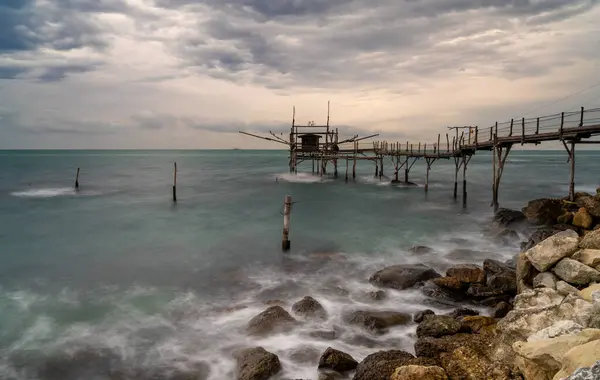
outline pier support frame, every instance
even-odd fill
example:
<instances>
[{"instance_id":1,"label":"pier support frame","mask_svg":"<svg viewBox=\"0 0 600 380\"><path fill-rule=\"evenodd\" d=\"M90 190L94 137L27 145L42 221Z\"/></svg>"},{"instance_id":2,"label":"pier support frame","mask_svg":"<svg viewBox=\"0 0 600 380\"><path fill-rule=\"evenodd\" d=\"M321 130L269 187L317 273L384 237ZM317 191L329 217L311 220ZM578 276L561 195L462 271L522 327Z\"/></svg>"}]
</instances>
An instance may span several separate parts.
<instances>
[{"instance_id":1,"label":"pier support frame","mask_svg":"<svg viewBox=\"0 0 600 380\"><path fill-rule=\"evenodd\" d=\"M463 170L463 207L467 208L467 184L466 175L468 164L470 161L472 157L472 155L463 155L462 158L462 163L461 163Z\"/></svg>"},{"instance_id":2,"label":"pier support frame","mask_svg":"<svg viewBox=\"0 0 600 380\"><path fill-rule=\"evenodd\" d=\"M493 177L492 190L493 194L492 205L494 208L494 212L497 212L499 208L499 202L498 200L500 183L504 168L506 160L512 148L512 144L502 146L495 144L493 152ZM493 140L497 141L497 135L495 135Z\"/></svg>"},{"instance_id":3,"label":"pier support frame","mask_svg":"<svg viewBox=\"0 0 600 380\"><path fill-rule=\"evenodd\" d=\"M569 193L569 200L573 202L575 199L575 185L574 181L575 177L575 146L578 141L575 139L569 141L570 145L570 149L566 141L565 140L561 140L569 156L567 162L570 163L570 172Z\"/></svg>"},{"instance_id":4,"label":"pier support frame","mask_svg":"<svg viewBox=\"0 0 600 380\"><path fill-rule=\"evenodd\" d=\"M458 174L460 169L460 165L461 161L460 160L460 156L454 156L455 168L455 176L454 189L453 196L455 201L457 199L458 185Z\"/></svg>"},{"instance_id":5,"label":"pier support frame","mask_svg":"<svg viewBox=\"0 0 600 380\"><path fill-rule=\"evenodd\" d=\"M426 157L426 165L427 163L426 175L425 192L428 192L429 180L429 175L431 168L432 164L437 160L437 158L431 157Z\"/></svg>"},{"instance_id":6,"label":"pier support frame","mask_svg":"<svg viewBox=\"0 0 600 380\"><path fill-rule=\"evenodd\" d=\"M413 166L416 162L418 158L419 157L416 157L412 158L412 162L409 163L411 157L407 157L405 163L405 181L403 182L408 183L409 181L409 173Z\"/></svg>"}]
</instances>

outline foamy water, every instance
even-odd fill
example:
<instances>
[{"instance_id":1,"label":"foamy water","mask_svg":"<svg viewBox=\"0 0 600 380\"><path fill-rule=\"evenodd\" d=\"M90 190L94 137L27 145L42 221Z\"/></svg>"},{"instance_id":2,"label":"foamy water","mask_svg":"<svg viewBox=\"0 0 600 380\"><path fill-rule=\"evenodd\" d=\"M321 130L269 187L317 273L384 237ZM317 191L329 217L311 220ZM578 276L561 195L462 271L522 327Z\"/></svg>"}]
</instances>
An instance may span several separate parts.
<instances>
[{"instance_id":1,"label":"foamy water","mask_svg":"<svg viewBox=\"0 0 600 380\"><path fill-rule=\"evenodd\" d=\"M31 198L48 198L61 197L84 196L90 196L99 195L100 193L96 191L84 190L77 190L73 188L29 188L31 189L16 191L11 193L11 195L16 197Z\"/></svg>"}]
</instances>

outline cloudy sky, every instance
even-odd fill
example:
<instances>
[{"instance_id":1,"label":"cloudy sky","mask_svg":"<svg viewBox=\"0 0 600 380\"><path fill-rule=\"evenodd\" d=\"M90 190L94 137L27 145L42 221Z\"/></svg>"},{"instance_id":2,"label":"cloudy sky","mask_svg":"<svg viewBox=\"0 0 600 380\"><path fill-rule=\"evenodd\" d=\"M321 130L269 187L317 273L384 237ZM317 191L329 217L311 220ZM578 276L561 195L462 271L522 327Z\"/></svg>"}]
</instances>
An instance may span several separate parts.
<instances>
[{"instance_id":1,"label":"cloudy sky","mask_svg":"<svg viewBox=\"0 0 600 380\"><path fill-rule=\"evenodd\" d=\"M240 135L236 131L288 131L294 104L298 123L325 122L328 99L331 103L331 123L350 132L375 133L403 141L433 140L450 125L488 125L514 117L535 116L585 107L600 107L600 0L0 0L0 148L190 148L279 147Z\"/></svg>"}]
</instances>

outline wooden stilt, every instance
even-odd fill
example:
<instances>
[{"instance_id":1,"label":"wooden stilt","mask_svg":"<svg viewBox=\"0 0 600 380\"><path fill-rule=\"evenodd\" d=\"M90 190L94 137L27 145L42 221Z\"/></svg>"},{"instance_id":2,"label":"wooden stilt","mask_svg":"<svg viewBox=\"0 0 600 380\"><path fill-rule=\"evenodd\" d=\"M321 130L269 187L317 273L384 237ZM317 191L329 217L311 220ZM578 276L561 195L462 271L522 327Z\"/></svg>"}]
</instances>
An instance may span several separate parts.
<instances>
[{"instance_id":1,"label":"wooden stilt","mask_svg":"<svg viewBox=\"0 0 600 380\"><path fill-rule=\"evenodd\" d=\"M569 200L574 202L575 188L574 178L575 176L575 148L576 140L570 140L570 148L564 140L561 140L569 156L568 161L566 161L570 163L570 170L569 193Z\"/></svg>"},{"instance_id":2,"label":"wooden stilt","mask_svg":"<svg viewBox=\"0 0 600 380\"><path fill-rule=\"evenodd\" d=\"M381 156L379 160L380 167L379 172L379 176L380 180L382 178L384 173L383 172L383 156ZM377 164L377 161L376 162Z\"/></svg>"},{"instance_id":3,"label":"wooden stilt","mask_svg":"<svg viewBox=\"0 0 600 380\"><path fill-rule=\"evenodd\" d=\"M462 157L463 175L463 207L466 208L467 206L467 182L466 178L467 168L469 162L472 157L471 155L465 155Z\"/></svg>"},{"instance_id":4,"label":"wooden stilt","mask_svg":"<svg viewBox=\"0 0 600 380\"><path fill-rule=\"evenodd\" d=\"M377 161L375 161L375 177L378 177L379 176L379 172L378 168L379 169Z\"/></svg>"},{"instance_id":5,"label":"wooden stilt","mask_svg":"<svg viewBox=\"0 0 600 380\"><path fill-rule=\"evenodd\" d=\"M347 157L346 159L346 164L345 179L346 183L348 180L348 163L349 159Z\"/></svg>"},{"instance_id":6,"label":"wooden stilt","mask_svg":"<svg viewBox=\"0 0 600 380\"><path fill-rule=\"evenodd\" d=\"M435 162L436 158L426 158L426 162L427 166L426 175L425 192L428 192L429 180L429 176L432 164Z\"/></svg>"},{"instance_id":7,"label":"wooden stilt","mask_svg":"<svg viewBox=\"0 0 600 380\"><path fill-rule=\"evenodd\" d=\"M495 169L496 173L494 177L495 181L493 185L493 198L492 202L495 213L499 208L499 187L504 168L505 163L508 156L512 148L512 144L510 144L503 147L503 146L496 145L495 150L497 157L494 161L497 166ZM497 140L497 135L495 137Z\"/></svg>"},{"instance_id":8,"label":"wooden stilt","mask_svg":"<svg viewBox=\"0 0 600 380\"><path fill-rule=\"evenodd\" d=\"M80 169L79 167L77 168L75 184L75 189L78 190L79 188L79 179Z\"/></svg>"},{"instance_id":9,"label":"wooden stilt","mask_svg":"<svg viewBox=\"0 0 600 380\"><path fill-rule=\"evenodd\" d=\"M353 167L353 180L357 179L356 178L356 168L357 158L356 160L357 154L358 144L356 141L354 144Z\"/></svg>"},{"instance_id":10,"label":"wooden stilt","mask_svg":"<svg viewBox=\"0 0 600 380\"><path fill-rule=\"evenodd\" d=\"M175 161L174 165L173 182L172 194L174 203L177 203L176 187L177 179L177 165Z\"/></svg>"},{"instance_id":11,"label":"wooden stilt","mask_svg":"<svg viewBox=\"0 0 600 380\"><path fill-rule=\"evenodd\" d=\"M458 183L459 162L459 158L458 157L454 157L455 165L455 175L454 190L453 195L455 200L457 199Z\"/></svg>"},{"instance_id":12,"label":"wooden stilt","mask_svg":"<svg viewBox=\"0 0 600 380\"><path fill-rule=\"evenodd\" d=\"M292 199L290 195L286 195L284 202L284 220L282 238L282 251L286 252L290 250L289 231L290 233L290 223L291 213Z\"/></svg>"}]
</instances>

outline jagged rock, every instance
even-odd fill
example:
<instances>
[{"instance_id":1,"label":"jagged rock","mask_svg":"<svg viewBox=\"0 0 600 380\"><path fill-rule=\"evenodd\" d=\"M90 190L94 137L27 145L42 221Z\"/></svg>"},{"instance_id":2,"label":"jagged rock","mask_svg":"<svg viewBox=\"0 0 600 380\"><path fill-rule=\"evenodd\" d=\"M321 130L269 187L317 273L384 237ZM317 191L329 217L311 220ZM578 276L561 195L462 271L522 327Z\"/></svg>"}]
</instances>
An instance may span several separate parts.
<instances>
[{"instance_id":1,"label":"jagged rock","mask_svg":"<svg viewBox=\"0 0 600 380\"><path fill-rule=\"evenodd\" d=\"M434 314L436 313L429 309L425 309L427 310L420 311L415 314L413 318L413 321L416 323L420 323L429 315L436 315Z\"/></svg>"},{"instance_id":2,"label":"jagged rock","mask_svg":"<svg viewBox=\"0 0 600 380\"><path fill-rule=\"evenodd\" d=\"M409 249L410 252L418 254L425 254L434 252L435 251L431 248L426 246L416 245L418 246L414 246Z\"/></svg>"},{"instance_id":3,"label":"jagged rock","mask_svg":"<svg viewBox=\"0 0 600 380\"><path fill-rule=\"evenodd\" d=\"M579 247L586 249L600 249L600 230L595 230L588 233L583 237L579 243Z\"/></svg>"},{"instance_id":4,"label":"jagged rock","mask_svg":"<svg viewBox=\"0 0 600 380\"><path fill-rule=\"evenodd\" d=\"M551 326L541 330L527 338L527 341L530 342L549 339L564 335L573 334L579 333L584 328L581 325L571 320L564 320L555 323Z\"/></svg>"},{"instance_id":5,"label":"jagged rock","mask_svg":"<svg viewBox=\"0 0 600 380\"><path fill-rule=\"evenodd\" d=\"M450 316L440 316L434 315L426 318L418 325L416 332L419 338L426 337L439 337L445 335L452 335L458 333L463 325L454 318Z\"/></svg>"},{"instance_id":6,"label":"jagged rock","mask_svg":"<svg viewBox=\"0 0 600 380\"><path fill-rule=\"evenodd\" d=\"M484 270L480 267L476 265L472 264L462 264L451 267L447 270L446 275L449 277L453 277L464 283L486 283L486 274Z\"/></svg>"},{"instance_id":7,"label":"jagged rock","mask_svg":"<svg viewBox=\"0 0 600 380\"><path fill-rule=\"evenodd\" d=\"M446 288L440 287L436 285L431 281L427 281L421 289L422 293L432 299L425 301L433 304L450 306L454 306L456 302L464 301L467 297L464 292L456 291Z\"/></svg>"},{"instance_id":8,"label":"jagged rock","mask_svg":"<svg viewBox=\"0 0 600 380\"><path fill-rule=\"evenodd\" d=\"M508 294L515 294L517 289L516 276L515 271L506 271L498 273L492 275L487 278L487 286L491 288L502 292Z\"/></svg>"},{"instance_id":9,"label":"jagged rock","mask_svg":"<svg viewBox=\"0 0 600 380\"><path fill-rule=\"evenodd\" d=\"M342 374L338 372L334 371L331 371L325 370L323 371L319 371L318 378L318 380L339 380L344 379L347 377Z\"/></svg>"},{"instance_id":10,"label":"jagged rock","mask_svg":"<svg viewBox=\"0 0 600 380\"><path fill-rule=\"evenodd\" d=\"M593 219L592 217L585 208L581 208L574 214L573 218L572 223L575 226L580 227L586 229L590 229L593 225Z\"/></svg>"},{"instance_id":11,"label":"jagged rock","mask_svg":"<svg viewBox=\"0 0 600 380\"><path fill-rule=\"evenodd\" d=\"M475 310L467 308L459 308L455 309L451 312L447 313L446 315L451 317L457 319L467 316L478 316L479 312Z\"/></svg>"},{"instance_id":12,"label":"jagged rock","mask_svg":"<svg viewBox=\"0 0 600 380\"><path fill-rule=\"evenodd\" d=\"M552 266L565 257L570 256L577 251L577 246L579 242L579 236L575 231L567 230L556 234L548 238L526 252L526 257L537 270L541 272L544 272L551 268Z\"/></svg>"},{"instance_id":13,"label":"jagged rock","mask_svg":"<svg viewBox=\"0 0 600 380\"><path fill-rule=\"evenodd\" d=\"M327 313L323 306L316 300L313 297L307 296L301 300L296 303L292 306L292 311L298 315L308 318L327 319Z\"/></svg>"},{"instance_id":14,"label":"jagged rock","mask_svg":"<svg viewBox=\"0 0 600 380\"><path fill-rule=\"evenodd\" d=\"M479 298L486 298L502 295L506 292L504 290L485 285L479 284L471 284L467 290L466 294L472 297Z\"/></svg>"},{"instance_id":15,"label":"jagged rock","mask_svg":"<svg viewBox=\"0 0 600 380\"><path fill-rule=\"evenodd\" d=\"M568 258L564 258L556 264L552 271L560 278L568 283L584 285L593 282L600 281L600 272L599 272L592 268L575 260Z\"/></svg>"},{"instance_id":16,"label":"jagged rock","mask_svg":"<svg viewBox=\"0 0 600 380\"><path fill-rule=\"evenodd\" d=\"M517 260L516 271L517 293L520 293L524 290L531 284L533 279L539 272L533 267L531 263L528 259L525 252L523 252L518 255Z\"/></svg>"},{"instance_id":17,"label":"jagged rock","mask_svg":"<svg viewBox=\"0 0 600 380\"><path fill-rule=\"evenodd\" d=\"M600 360L590 367L580 368L571 374L566 380L595 380L600 379Z\"/></svg>"},{"instance_id":18,"label":"jagged rock","mask_svg":"<svg viewBox=\"0 0 600 380\"><path fill-rule=\"evenodd\" d=\"M577 198L577 205L585 209L592 217L596 218L600 218L600 195L594 196L585 196Z\"/></svg>"},{"instance_id":19,"label":"jagged rock","mask_svg":"<svg viewBox=\"0 0 600 380\"><path fill-rule=\"evenodd\" d=\"M441 367L435 366L423 366L410 365L397 368L390 378L390 380L448 380L446 373Z\"/></svg>"},{"instance_id":20,"label":"jagged rock","mask_svg":"<svg viewBox=\"0 0 600 380\"><path fill-rule=\"evenodd\" d=\"M494 308L491 313L491 317L496 318L502 318L506 316L512 309L512 307L509 303L505 302L499 302Z\"/></svg>"},{"instance_id":21,"label":"jagged rock","mask_svg":"<svg viewBox=\"0 0 600 380\"><path fill-rule=\"evenodd\" d=\"M557 284L556 288L557 292L561 295L566 296L570 294L575 296L579 296L579 290L571 285L567 283L564 281L558 281Z\"/></svg>"},{"instance_id":22,"label":"jagged rock","mask_svg":"<svg viewBox=\"0 0 600 380\"><path fill-rule=\"evenodd\" d=\"M377 301L384 300L387 296L384 290L378 290L376 291L372 291L368 293L369 298Z\"/></svg>"},{"instance_id":23,"label":"jagged rock","mask_svg":"<svg viewBox=\"0 0 600 380\"><path fill-rule=\"evenodd\" d=\"M575 213L571 212L568 211L566 212L557 218L557 223L560 224L571 224L573 221Z\"/></svg>"},{"instance_id":24,"label":"jagged rock","mask_svg":"<svg viewBox=\"0 0 600 380\"><path fill-rule=\"evenodd\" d=\"M237 380L266 380L279 373L282 369L280 361L276 355L267 351L261 347L255 347L257 348L244 349L233 354L237 362Z\"/></svg>"},{"instance_id":25,"label":"jagged rock","mask_svg":"<svg viewBox=\"0 0 600 380\"><path fill-rule=\"evenodd\" d=\"M555 224L557 219L563 212L563 204L561 200L555 199L537 199L529 202L527 206L522 210L527 220L534 224L541 225L545 224L550 225Z\"/></svg>"},{"instance_id":26,"label":"jagged rock","mask_svg":"<svg viewBox=\"0 0 600 380\"><path fill-rule=\"evenodd\" d=\"M461 322L463 330L470 331L477 334L483 331L489 332L494 330L497 322L494 318L490 317L482 316L467 316L462 318Z\"/></svg>"},{"instance_id":27,"label":"jagged rock","mask_svg":"<svg viewBox=\"0 0 600 380\"><path fill-rule=\"evenodd\" d=\"M494 221L497 225L505 227L525 221L525 215L521 211L508 209L504 208L500 208L494 215Z\"/></svg>"},{"instance_id":28,"label":"jagged rock","mask_svg":"<svg viewBox=\"0 0 600 380\"><path fill-rule=\"evenodd\" d=\"M547 288L556 289L557 280L558 280L556 276L553 273L549 272L545 272L537 275L533 280L533 287L536 288L541 288L545 287Z\"/></svg>"},{"instance_id":29,"label":"jagged rock","mask_svg":"<svg viewBox=\"0 0 600 380\"><path fill-rule=\"evenodd\" d=\"M410 314L393 311L355 311L344 317L347 323L359 325L375 333L383 333L390 327L407 324L411 322L412 318Z\"/></svg>"},{"instance_id":30,"label":"jagged rock","mask_svg":"<svg viewBox=\"0 0 600 380\"><path fill-rule=\"evenodd\" d=\"M600 249L582 249L573 254L571 258L580 262L588 266L596 268L600 263Z\"/></svg>"},{"instance_id":31,"label":"jagged rock","mask_svg":"<svg viewBox=\"0 0 600 380\"><path fill-rule=\"evenodd\" d=\"M511 266L501 262L497 260L490 259L486 259L483 263L483 268L487 275L488 276L504 272L510 272L515 273L515 268Z\"/></svg>"},{"instance_id":32,"label":"jagged rock","mask_svg":"<svg viewBox=\"0 0 600 380\"><path fill-rule=\"evenodd\" d=\"M438 277L440 278L435 278L431 281L438 286L448 289L452 291L457 291L464 290L468 287L468 283L461 282L458 278L452 277Z\"/></svg>"},{"instance_id":33,"label":"jagged rock","mask_svg":"<svg viewBox=\"0 0 600 380\"><path fill-rule=\"evenodd\" d=\"M561 369L555 376L557 378L562 378L574 372L578 368L594 366L593 365L597 362L600 357L600 340L596 340L573 348L564 355L562 363L563 365Z\"/></svg>"},{"instance_id":34,"label":"jagged rock","mask_svg":"<svg viewBox=\"0 0 600 380\"><path fill-rule=\"evenodd\" d=\"M420 283L441 276L436 271L422 264L417 264L413 265L396 265L387 267L375 273L369 280L372 283L379 286L396 289L400 290L410 288Z\"/></svg>"},{"instance_id":35,"label":"jagged rock","mask_svg":"<svg viewBox=\"0 0 600 380\"><path fill-rule=\"evenodd\" d=\"M356 369L358 362L350 355L341 351L336 350L330 347L328 347L324 353L320 356L318 367L320 369L328 369L340 372L350 371Z\"/></svg>"},{"instance_id":36,"label":"jagged rock","mask_svg":"<svg viewBox=\"0 0 600 380\"><path fill-rule=\"evenodd\" d=\"M408 352L397 350L391 350L389 351L379 351L367 356L357 367L353 380L388 380L397 367L413 364L415 357Z\"/></svg>"},{"instance_id":37,"label":"jagged rock","mask_svg":"<svg viewBox=\"0 0 600 380\"><path fill-rule=\"evenodd\" d=\"M579 291L579 295L585 300L590 302L594 301L592 296L594 292L600 292L600 284L595 284Z\"/></svg>"},{"instance_id":38,"label":"jagged rock","mask_svg":"<svg viewBox=\"0 0 600 380\"><path fill-rule=\"evenodd\" d=\"M271 333L275 333L288 330L295 326L297 322L291 315L280 306L272 306L251 319L247 325L247 332L252 335L259 335Z\"/></svg>"},{"instance_id":39,"label":"jagged rock","mask_svg":"<svg viewBox=\"0 0 600 380\"><path fill-rule=\"evenodd\" d=\"M543 227L537 229L532 233L527 242L521 244L521 251L526 251L535 246L547 238L565 230L566 229L557 229L553 227Z\"/></svg>"}]
</instances>

